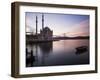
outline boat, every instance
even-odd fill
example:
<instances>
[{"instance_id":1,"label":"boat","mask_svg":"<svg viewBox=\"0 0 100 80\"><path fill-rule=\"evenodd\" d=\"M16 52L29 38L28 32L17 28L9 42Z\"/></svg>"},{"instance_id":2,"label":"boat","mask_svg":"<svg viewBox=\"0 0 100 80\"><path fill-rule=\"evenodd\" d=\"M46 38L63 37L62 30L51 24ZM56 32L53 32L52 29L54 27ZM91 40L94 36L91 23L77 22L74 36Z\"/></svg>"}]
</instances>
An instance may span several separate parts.
<instances>
[{"instance_id":1,"label":"boat","mask_svg":"<svg viewBox=\"0 0 100 80\"><path fill-rule=\"evenodd\" d=\"M86 46L81 46L76 48L76 53L78 54L86 52L88 49L88 47Z\"/></svg>"}]
</instances>

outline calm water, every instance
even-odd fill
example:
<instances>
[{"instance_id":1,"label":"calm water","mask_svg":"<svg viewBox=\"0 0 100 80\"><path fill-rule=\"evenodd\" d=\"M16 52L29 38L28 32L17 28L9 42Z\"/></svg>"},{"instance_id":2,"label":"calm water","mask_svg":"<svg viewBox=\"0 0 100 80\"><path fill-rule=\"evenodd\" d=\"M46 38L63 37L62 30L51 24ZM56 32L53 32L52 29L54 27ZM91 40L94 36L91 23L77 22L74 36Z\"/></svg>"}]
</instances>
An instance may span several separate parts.
<instances>
[{"instance_id":1,"label":"calm water","mask_svg":"<svg viewBox=\"0 0 100 80\"><path fill-rule=\"evenodd\" d=\"M38 43L34 44L27 44L26 47L27 45L26 54L27 52L26 57L26 67L42 66L49 66L64 65L74 65L85 64L89 64L89 40L87 39L83 39L85 40L79 39L81 40L63 40L51 42L40 43L36 44ZM87 50L81 52L80 50L79 53L76 49L77 47L81 47L79 46L87 46Z\"/></svg>"}]
</instances>

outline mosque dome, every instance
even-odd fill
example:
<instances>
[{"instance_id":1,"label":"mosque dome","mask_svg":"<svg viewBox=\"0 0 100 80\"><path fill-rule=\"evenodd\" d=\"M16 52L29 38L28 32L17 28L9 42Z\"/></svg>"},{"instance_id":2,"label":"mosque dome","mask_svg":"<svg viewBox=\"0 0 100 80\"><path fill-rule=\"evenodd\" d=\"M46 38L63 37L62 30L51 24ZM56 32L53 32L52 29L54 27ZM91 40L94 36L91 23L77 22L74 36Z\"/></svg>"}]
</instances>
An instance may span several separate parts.
<instances>
[{"instance_id":1,"label":"mosque dome","mask_svg":"<svg viewBox=\"0 0 100 80\"><path fill-rule=\"evenodd\" d=\"M51 31L49 27L47 26L42 30Z\"/></svg>"}]
</instances>

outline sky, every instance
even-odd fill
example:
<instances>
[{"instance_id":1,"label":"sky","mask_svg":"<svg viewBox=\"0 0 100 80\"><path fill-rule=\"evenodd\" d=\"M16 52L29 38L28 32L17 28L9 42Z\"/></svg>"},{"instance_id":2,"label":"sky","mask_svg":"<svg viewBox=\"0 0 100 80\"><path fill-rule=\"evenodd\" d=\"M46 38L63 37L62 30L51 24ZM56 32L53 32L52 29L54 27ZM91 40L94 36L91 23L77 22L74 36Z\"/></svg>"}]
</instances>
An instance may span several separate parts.
<instances>
[{"instance_id":1,"label":"sky","mask_svg":"<svg viewBox=\"0 0 100 80\"><path fill-rule=\"evenodd\" d=\"M38 18L38 34L40 31L41 28L42 30L42 14L44 14L44 27L49 27L52 31L53 29L53 35L57 35L58 37L58 35L63 36L63 35L70 36L89 36L89 26L90 22L89 15L80 15L76 14L78 15L74 14L66 14L50 13L40 13L30 12L26 12L25 14L25 18L26 32L31 32L35 33L36 29L35 31L36 27L36 15Z\"/></svg>"}]
</instances>

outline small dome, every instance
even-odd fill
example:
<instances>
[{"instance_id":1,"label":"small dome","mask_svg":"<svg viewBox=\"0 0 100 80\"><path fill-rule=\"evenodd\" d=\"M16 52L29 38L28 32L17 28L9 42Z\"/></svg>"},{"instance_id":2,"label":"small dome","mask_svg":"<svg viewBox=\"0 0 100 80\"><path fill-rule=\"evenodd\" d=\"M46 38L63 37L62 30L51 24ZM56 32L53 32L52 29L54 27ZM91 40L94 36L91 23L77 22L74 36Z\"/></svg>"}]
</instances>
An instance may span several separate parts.
<instances>
[{"instance_id":1,"label":"small dome","mask_svg":"<svg viewBox=\"0 0 100 80\"><path fill-rule=\"evenodd\" d=\"M45 27L44 30L50 30L50 28L49 27Z\"/></svg>"}]
</instances>

